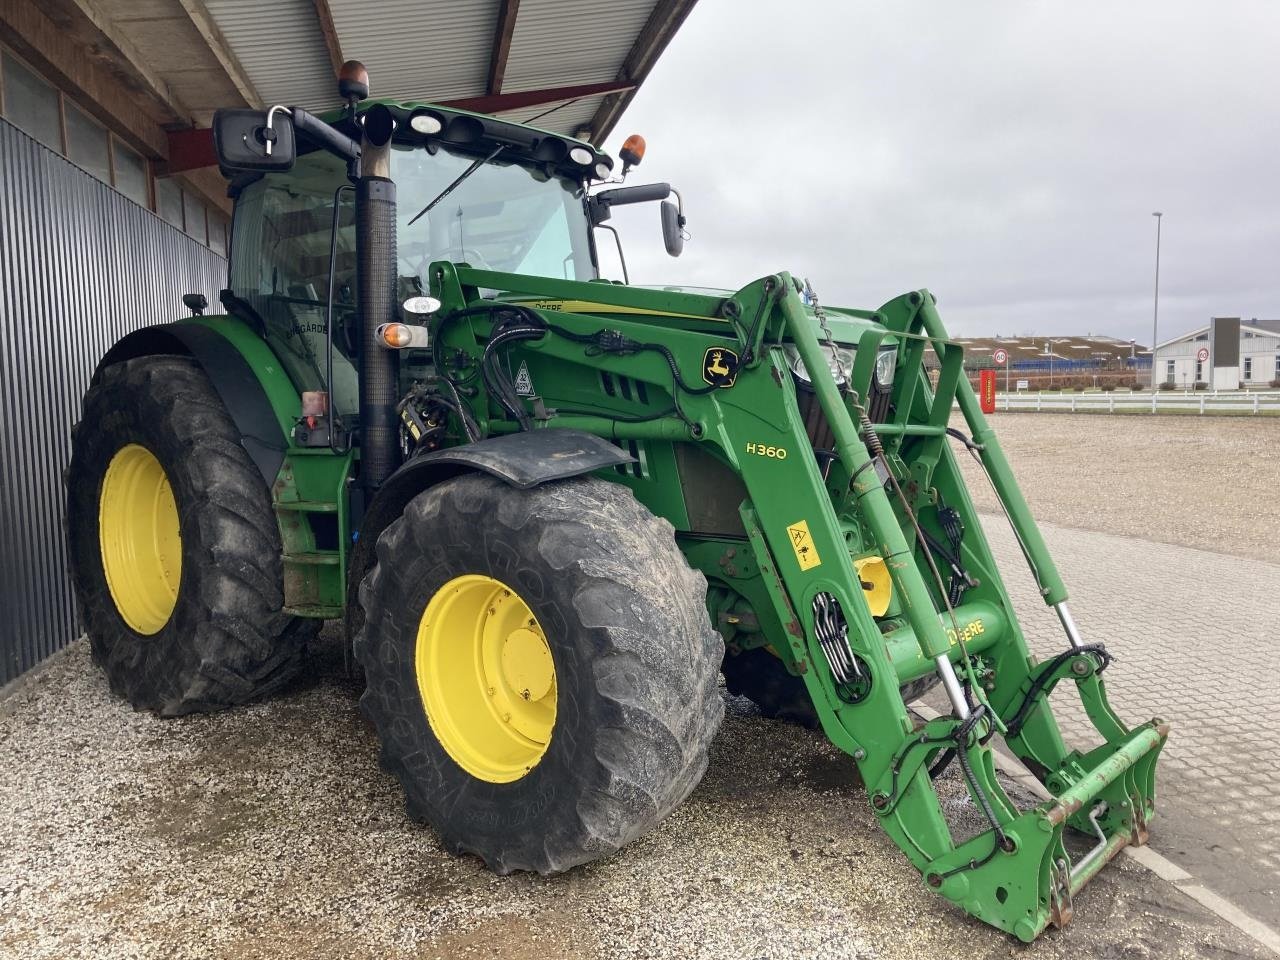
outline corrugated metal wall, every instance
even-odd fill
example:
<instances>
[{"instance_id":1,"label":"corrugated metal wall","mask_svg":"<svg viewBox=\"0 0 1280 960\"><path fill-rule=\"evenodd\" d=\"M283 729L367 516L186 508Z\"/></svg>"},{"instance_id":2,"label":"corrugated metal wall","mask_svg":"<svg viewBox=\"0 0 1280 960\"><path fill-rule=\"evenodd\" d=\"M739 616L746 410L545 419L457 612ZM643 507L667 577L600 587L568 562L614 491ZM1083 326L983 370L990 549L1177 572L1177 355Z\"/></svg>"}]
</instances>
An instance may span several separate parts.
<instances>
[{"instance_id":1,"label":"corrugated metal wall","mask_svg":"<svg viewBox=\"0 0 1280 960\"><path fill-rule=\"evenodd\" d=\"M136 327L177 319L186 313L180 298L186 292L203 292L213 305L224 282L227 261L0 119L0 686L71 641L77 635L63 529L64 498L61 477L69 458L69 430L79 415L80 399L98 358L119 338Z\"/></svg>"}]
</instances>

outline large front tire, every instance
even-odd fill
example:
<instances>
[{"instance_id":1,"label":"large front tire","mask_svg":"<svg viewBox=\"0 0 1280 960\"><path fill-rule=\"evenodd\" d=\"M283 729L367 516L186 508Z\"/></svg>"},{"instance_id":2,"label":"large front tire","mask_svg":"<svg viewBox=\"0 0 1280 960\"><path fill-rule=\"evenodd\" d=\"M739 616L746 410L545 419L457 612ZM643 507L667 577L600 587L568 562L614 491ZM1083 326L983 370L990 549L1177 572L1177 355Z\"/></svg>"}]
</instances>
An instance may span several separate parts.
<instances>
[{"instance_id":1,"label":"large front tire","mask_svg":"<svg viewBox=\"0 0 1280 960\"><path fill-rule=\"evenodd\" d=\"M315 632L315 621L298 620L283 612L281 544L267 486L240 443L240 435L206 375L193 360L182 357L152 355L104 367L86 394L67 475L69 549L76 597L94 658L105 672L112 690L136 707L167 716L223 709L269 694L286 684L298 669L305 640Z\"/></svg>"},{"instance_id":2,"label":"large front tire","mask_svg":"<svg viewBox=\"0 0 1280 960\"><path fill-rule=\"evenodd\" d=\"M488 476L454 478L417 496L379 538L376 562L359 595L366 617L354 646L369 684L361 702L381 738L383 764L403 785L410 814L431 824L450 850L478 854L494 871L558 872L616 851L660 822L699 783L724 709L716 681L724 646L705 613L705 579L688 567L668 524L649 513L626 488L595 478L580 478L520 491Z\"/></svg>"}]
</instances>

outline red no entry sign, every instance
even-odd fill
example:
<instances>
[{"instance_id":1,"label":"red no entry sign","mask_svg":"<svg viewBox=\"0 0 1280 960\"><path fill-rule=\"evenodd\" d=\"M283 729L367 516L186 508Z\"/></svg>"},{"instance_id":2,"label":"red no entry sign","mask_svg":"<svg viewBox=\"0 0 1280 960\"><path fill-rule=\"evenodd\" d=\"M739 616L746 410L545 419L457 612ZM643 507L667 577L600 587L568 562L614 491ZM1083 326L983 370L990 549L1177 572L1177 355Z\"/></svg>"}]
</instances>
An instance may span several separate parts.
<instances>
[{"instance_id":1,"label":"red no entry sign","mask_svg":"<svg viewBox=\"0 0 1280 960\"><path fill-rule=\"evenodd\" d=\"M993 356L994 363L997 365L1004 365L1008 359L1008 355L1007 351L1001 348L994 351Z\"/></svg>"}]
</instances>

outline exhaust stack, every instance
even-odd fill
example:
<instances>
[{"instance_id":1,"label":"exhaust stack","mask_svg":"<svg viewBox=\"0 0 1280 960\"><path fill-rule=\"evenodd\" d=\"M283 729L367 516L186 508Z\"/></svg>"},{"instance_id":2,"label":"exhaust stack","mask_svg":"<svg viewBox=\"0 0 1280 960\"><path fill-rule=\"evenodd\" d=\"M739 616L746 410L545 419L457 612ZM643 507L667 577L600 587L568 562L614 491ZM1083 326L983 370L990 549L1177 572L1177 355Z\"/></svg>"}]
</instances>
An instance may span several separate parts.
<instances>
[{"instance_id":1,"label":"exhaust stack","mask_svg":"<svg viewBox=\"0 0 1280 960\"><path fill-rule=\"evenodd\" d=\"M356 185L356 226L358 303L361 323L359 364L360 382L361 484L371 495L399 466L395 408L398 398L398 353L380 348L376 335L380 326L396 321L396 187L390 176L390 144L396 123L389 110L380 104L364 113L360 177Z\"/></svg>"}]
</instances>

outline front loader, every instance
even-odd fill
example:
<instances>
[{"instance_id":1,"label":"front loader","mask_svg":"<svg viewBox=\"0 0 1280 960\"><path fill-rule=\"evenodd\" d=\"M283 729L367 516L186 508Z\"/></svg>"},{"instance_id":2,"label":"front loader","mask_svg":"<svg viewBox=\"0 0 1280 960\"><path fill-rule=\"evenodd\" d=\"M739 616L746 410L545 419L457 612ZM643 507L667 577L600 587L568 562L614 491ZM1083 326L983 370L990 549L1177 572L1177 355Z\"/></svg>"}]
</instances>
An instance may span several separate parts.
<instances>
[{"instance_id":1,"label":"front loader","mask_svg":"<svg viewBox=\"0 0 1280 960\"><path fill-rule=\"evenodd\" d=\"M1025 942L1071 918L1073 895L1125 845L1145 843L1165 723L1124 724L1106 702L1106 648L1079 636L1063 585L927 290L909 292L872 311L822 306L810 285L782 270L732 291L646 288L599 278L595 240L615 205L659 201L668 252L683 245L684 203L667 184L617 187L611 159L589 144L524 125L424 103L369 102L363 69L349 63L339 88L347 106L321 118L295 107L219 113L214 140L236 204L224 314L204 315L202 297L185 298L194 316L129 334L102 359L85 399L68 476L68 525L77 594L94 653L115 692L163 716L234 706L286 686L319 622L341 619L367 686L360 703L379 733L383 765L401 780L411 814L429 822L449 849L477 854L494 870L554 873L611 853L654 826L697 786L723 712L719 676L770 714L815 725L856 764L876 816L935 893ZM1044 661L1031 656L957 463L957 454L976 458L992 484L1043 597L1063 624L1064 650ZM1062 680L1074 683L1098 737L1086 751L1065 744L1047 698ZM1016 806L994 774L995 743L1002 742L1054 795L1042 804ZM955 835L934 785L947 769L959 774L985 826L977 836ZM918 726L906 703L938 683L951 712ZM623 148L624 170L641 161L642 141ZM957 403L967 428L949 426Z\"/></svg>"}]
</instances>

